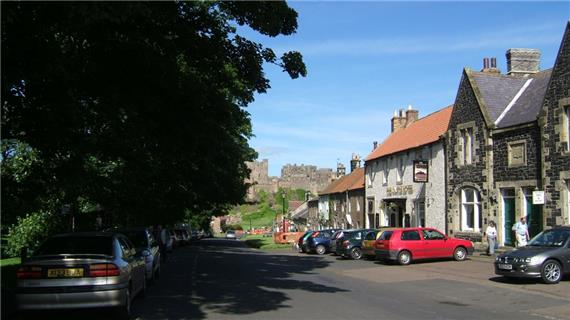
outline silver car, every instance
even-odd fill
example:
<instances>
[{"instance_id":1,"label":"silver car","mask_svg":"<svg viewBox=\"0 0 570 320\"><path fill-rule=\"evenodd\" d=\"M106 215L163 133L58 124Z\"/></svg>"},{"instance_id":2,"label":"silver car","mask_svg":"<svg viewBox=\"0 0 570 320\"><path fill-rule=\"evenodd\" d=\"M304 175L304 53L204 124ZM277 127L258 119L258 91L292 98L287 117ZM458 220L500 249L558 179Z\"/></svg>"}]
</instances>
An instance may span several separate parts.
<instances>
[{"instance_id":1,"label":"silver car","mask_svg":"<svg viewBox=\"0 0 570 320\"><path fill-rule=\"evenodd\" d=\"M158 243L149 229L144 227L134 227L130 228L117 230L117 232L121 233L127 236L128 238L134 245L138 255L142 255L145 259L146 271L146 279L151 282L153 282L160 277L161 267L161 255Z\"/></svg>"},{"instance_id":2,"label":"silver car","mask_svg":"<svg viewBox=\"0 0 570 320\"><path fill-rule=\"evenodd\" d=\"M513 251L498 255L494 264L496 274L508 277L535 278L540 278L547 284L553 284L557 283L563 278L565 274L570 274L570 226L563 226L545 230L533 238L528 244Z\"/></svg>"},{"instance_id":3,"label":"silver car","mask_svg":"<svg viewBox=\"0 0 570 320\"><path fill-rule=\"evenodd\" d=\"M226 233L226 239L233 239L235 240L237 238L236 233L234 230L228 230Z\"/></svg>"},{"instance_id":4,"label":"silver car","mask_svg":"<svg viewBox=\"0 0 570 320\"><path fill-rule=\"evenodd\" d=\"M119 233L93 232L91 233L72 233L53 236L44 242L36 251L35 255L23 263L17 271L17 278L16 300L18 309L23 311L30 310L73 309L79 308L112 307L117 308L120 315L127 319L130 315L132 298L141 292L144 296L146 289L144 257L137 255L133 246L126 236Z\"/></svg>"}]
</instances>

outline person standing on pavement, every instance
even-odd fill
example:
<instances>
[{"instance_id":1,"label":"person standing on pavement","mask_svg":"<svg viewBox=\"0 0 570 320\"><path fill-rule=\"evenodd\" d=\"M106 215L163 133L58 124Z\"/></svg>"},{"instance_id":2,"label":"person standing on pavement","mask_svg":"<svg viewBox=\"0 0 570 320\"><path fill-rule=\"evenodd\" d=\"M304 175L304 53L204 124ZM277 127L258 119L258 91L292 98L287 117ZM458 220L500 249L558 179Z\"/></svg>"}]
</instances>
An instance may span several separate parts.
<instances>
[{"instance_id":1,"label":"person standing on pavement","mask_svg":"<svg viewBox=\"0 0 570 320\"><path fill-rule=\"evenodd\" d=\"M163 226L159 225L158 225L156 230L156 234L155 238L156 238L159 244L159 250L161 254L162 261L166 261L167 257L167 253L166 244L167 246L166 230L161 227Z\"/></svg>"},{"instance_id":2,"label":"person standing on pavement","mask_svg":"<svg viewBox=\"0 0 570 320\"><path fill-rule=\"evenodd\" d=\"M497 232L495 222L491 220L488 225L486 229L485 234L489 246L488 250L488 254L490 255L494 255L495 253L495 248L497 241Z\"/></svg>"},{"instance_id":3,"label":"person standing on pavement","mask_svg":"<svg viewBox=\"0 0 570 320\"><path fill-rule=\"evenodd\" d=\"M521 247L526 246L527 242L529 239L528 226L526 223L526 219L523 215L523 217L521 217L519 222L515 223L512 228L513 231L515 231L515 235L517 247Z\"/></svg>"}]
</instances>

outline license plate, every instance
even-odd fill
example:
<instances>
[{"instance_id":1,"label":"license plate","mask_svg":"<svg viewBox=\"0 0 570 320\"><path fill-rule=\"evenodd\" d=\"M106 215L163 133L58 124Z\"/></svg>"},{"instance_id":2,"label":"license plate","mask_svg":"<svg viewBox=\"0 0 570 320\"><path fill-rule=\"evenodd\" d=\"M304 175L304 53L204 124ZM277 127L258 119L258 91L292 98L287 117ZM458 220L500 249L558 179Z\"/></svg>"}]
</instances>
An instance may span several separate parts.
<instances>
[{"instance_id":1,"label":"license plate","mask_svg":"<svg viewBox=\"0 0 570 320\"><path fill-rule=\"evenodd\" d=\"M498 267L499 269L506 270L512 270L512 265L510 264L499 264Z\"/></svg>"},{"instance_id":2,"label":"license plate","mask_svg":"<svg viewBox=\"0 0 570 320\"><path fill-rule=\"evenodd\" d=\"M84 273L83 272L83 268L66 268L64 269L48 269L48 277L51 278L72 277L82 277Z\"/></svg>"}]
</instances>

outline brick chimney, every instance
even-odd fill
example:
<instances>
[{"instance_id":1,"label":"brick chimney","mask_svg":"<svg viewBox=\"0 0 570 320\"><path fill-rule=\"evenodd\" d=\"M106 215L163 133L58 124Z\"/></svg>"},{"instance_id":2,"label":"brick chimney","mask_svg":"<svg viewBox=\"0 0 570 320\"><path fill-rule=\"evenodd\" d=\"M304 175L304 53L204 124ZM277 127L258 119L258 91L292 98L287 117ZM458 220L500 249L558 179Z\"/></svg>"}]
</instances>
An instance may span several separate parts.
<instances>
[{"instance_id":1,"label":"brick chimney","mask_svg":"<svg viewBox=\"0 0 570 320\"><path fill-rule=\"evenodd\" d=\"M377 141L373 141L373 150L375 150L378 146L378 142Z\"/></svg>"},{"instance_id":2,"label":"brick chimney","mask_svg":"<svg viewBox=\"0 0 570 320\"><path fill-rule=\"evenodd\" d=\"M481 72L488 73L500 74L500 70L497 68L496 61L496 57L488 58L487 57L483 59L483 67L481 71Z\"/></svg>"},{"instance_id":3,"label":"brick chimney","mask_svg":"<svg viewBox=\"0 0 570 320\"><path fill-rule=\"evenodd\" d=\"M401 108L399 111L395 111L394 114L393 118L391 120L391 131L392 133L397 131L403 128L405 128L406 124L406 117L403 110Z\"/></svg>"},{"instance_id":4,"label":"brick chimney","mask_svg":"<svg viewBox=\"0 0 570 320\"><path fill-rule=\"evenodd\" d=\"M414 110L412 106L410 104L406 112L406 127L418 120L419 112L418 110Z\"/></svg>"},{"instance_id":5,"label":"brick chimney","mask_svg":"<svg viewBox=\"0 0 570 320\"><path fill-rule=\"evenodd\" d=\"M350 162L350 168L351 172L352 172L357 169L361 167L361 162L360 157L358 154L354 153L352 154L352 158Z\"/></svg>"},{"instance_id":6,"label":"brick chimney","mask_svg":"<svg viewBox=\"0 0 570 320\"><path fill-rule=\"evenodd\" d=\"M540 50L536 49L516 48L512 48L506 51L507 67L507 75L524 76L536 73L540 71L540 62L541 54Z\"/></svg>"}]
</instances>

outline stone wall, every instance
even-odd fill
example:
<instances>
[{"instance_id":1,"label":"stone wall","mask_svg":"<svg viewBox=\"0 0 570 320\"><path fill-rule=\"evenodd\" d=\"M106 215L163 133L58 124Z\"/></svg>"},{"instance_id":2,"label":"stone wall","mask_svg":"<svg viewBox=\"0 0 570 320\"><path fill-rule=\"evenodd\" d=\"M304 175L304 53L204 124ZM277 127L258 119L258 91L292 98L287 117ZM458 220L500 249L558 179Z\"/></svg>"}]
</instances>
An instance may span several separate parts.
<instances>
[{"instance_id":1,"label":"stone wall","mask_svg":"<svg viewBox=\"0 0 570 320\"><path fill-rule=\"evenodd\" d=\"M540 130L535 122L529 125L523 126L513 130L503 131L499 133L493 133L493 169L495 182L519 180L537 180L540 176ZM522 160L523 164L518 164L518 160L511 160L511 164L509 164L509 148L510 150L512 159L514 153L519 151L518 146L523 146L525 153Z\"/></svg>"},{"instance_id":2,"label":"stone wall","mask_svg":"<svg viewBox=\"0 0 570 320\"><path fill-rule=\"evenodd\" d=\"M463 73L447 133L446 145L448 178L447 193L446 197L448 210L448 232L451 236L455 233L465 231L461 229L460 203L461 189L467 187L475 188L480 194L481 213L483 217L489 216L489 191L492 187L492 177L489 170L492 153L492 149L490 150L491 155L487 155L486 143L488 139L487 127L484 116L479 107L477 98L468 78L469 71L467 70ZM474 157L471 164L461 164L459 160L463 151L460 142L461 134L460 130L470 126L473 130L474 139L473 143L474 149ZM466 233L472 232L479 234L480 230L472 230Z\"/></svg>"},{"instance_id":3,"label":"stone wall","mask_svg":"<svg viewBox=\"0 0 570 320\"><path fill-rule=\"evenodd\" d=\"M544 208L545 226L552 226L566 224L570 224L569 211L569 192L567 188L567 182L570 178L570 152L567 147L568 143L567 121L565 113L566 108L570 108L570 22L568 22L546 94L540 119L538 124L542 130L541 135L543 139L542 157L543 164L542 171L546 202Z\"/></svg>"}]
</instances>

